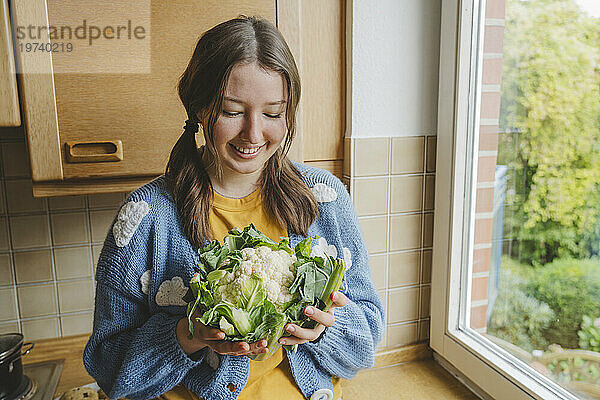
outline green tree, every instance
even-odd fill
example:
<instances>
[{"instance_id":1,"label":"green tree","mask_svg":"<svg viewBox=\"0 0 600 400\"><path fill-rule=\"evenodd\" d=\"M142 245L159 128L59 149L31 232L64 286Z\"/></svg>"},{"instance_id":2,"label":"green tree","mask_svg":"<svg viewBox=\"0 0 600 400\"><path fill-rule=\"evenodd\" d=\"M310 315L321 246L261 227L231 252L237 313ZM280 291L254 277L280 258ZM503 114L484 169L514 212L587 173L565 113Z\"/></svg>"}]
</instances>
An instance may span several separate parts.
<instances>
[{"instance_id":1,"label":"green tree","mask_svg":"<svg viewBox=\"0 0 600 400\"><path fill-rule=\"evenodd\" d=\"M511 204L511 212L507 212L506 225L513 230L513 239L520 245L520 259L535 265L545 264L557 257L571 256L582 257L598 254L600 245L600 19L591 17L579 9L574 0L508 0L505 30L500 131L520 131L519 135L501 135L498 163L510 166L509 186L515 188L507 192L507 204Z\"/></svg>"},{"instance_id":2,"label":"green tree","mask_svg":"<svg viewBox=\"0 0 600 400\"><path fill-rule=\"evenodd\" d=\"M554 313L555 317L543 330L543 336L550 343L557 343L566 348L577 348L579 344L578 332L581 328L581 323L584 315L600 315L600 259L594 258L586 260L568 259L558 259L542 267L535 269L535 273L531 275L531 279L525 283L524 293L549 306Z\"/></svg>"}]
</instances>

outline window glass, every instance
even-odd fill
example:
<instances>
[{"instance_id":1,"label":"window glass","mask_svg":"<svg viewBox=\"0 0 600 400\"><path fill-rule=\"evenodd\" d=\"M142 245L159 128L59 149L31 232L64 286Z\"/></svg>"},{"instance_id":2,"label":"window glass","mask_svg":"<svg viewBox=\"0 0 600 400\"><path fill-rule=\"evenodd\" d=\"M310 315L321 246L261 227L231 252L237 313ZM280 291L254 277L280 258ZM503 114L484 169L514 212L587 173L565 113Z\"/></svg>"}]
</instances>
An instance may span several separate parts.
<instances>
[{"instance_id":1,"label":"window glass","mask_svg":"<svg viewBox=\"0 0 600 400\"><path fill-rule=\"evenodd\" d=\"M473 204L469 206L473 229L466 309L463 313L464 325L504 348L541 373L582 398L600 398L600 1L552 0L486 0L483 22L483 53L479 65L479 104L474 152L472 186Z\"/></svg>"}]
</instances>

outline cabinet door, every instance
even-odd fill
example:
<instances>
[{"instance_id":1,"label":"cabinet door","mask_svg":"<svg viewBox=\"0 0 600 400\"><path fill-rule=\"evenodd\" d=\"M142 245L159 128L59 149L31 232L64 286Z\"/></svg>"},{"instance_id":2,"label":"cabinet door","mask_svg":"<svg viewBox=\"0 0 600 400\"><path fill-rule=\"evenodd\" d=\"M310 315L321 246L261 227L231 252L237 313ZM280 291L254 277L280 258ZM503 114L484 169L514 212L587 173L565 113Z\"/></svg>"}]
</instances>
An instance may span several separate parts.
<instances>
[{"instance_id":1,"label":"cabinet door","mask_svg":"<svg viewBox=\"0 0 600 400\"><path fill-rule=\"evenodd\" d=\"M343 140L346 128L346 14L346 0L279 0L277 6L279 28L291 48L299 68L302 81L302 93L298 121L300 134L293 148L292 156L309 164L326 169L340 177L342 173L343 151Z\"/></svg>"},{"instance_id":2,"label":"cabinet door","mask_svg":"<svg viewBox=\"0 0 600 400\"><path fill-rule=\"evenodd\" d=\"M176 91L177 81L184 70L201 33L220 22L242 14L262 16L277 24L292 49L300 71L303 89L298 118L298 135L291 154L292 158L322 167L341 177L346 111L345 90L345 0L251 0L224 2L219 0L185 1L148 1L150 33L150 69L147 73L142 65L139 73L106 73L94 72L91 64L85 66L85 58L78 61L83 64L69 70L69 53L18 53L19 61L25 68L21 81L22 103L34 185L34 196L49 196L130 190L163 173L170 150L181 133L186 116ZM20 25L59 26L68 20L73 25L80 24L86 13L81 10L86 1L62 0L20 0L13 3L13 12ZM106 25L111 20L109 8L106 12L88 12L90 16L102 14ZM130 66L136 66L137 58L129 56ZM87 1L99 7L107 7L102 3ZM127 4L144 4L138 0ZM87 24L93 23L89 16Z\"/></svg>"},{"instance_id":3,"label":"cabinet door","mask_svg":"<svg viewBox=\"0 0 600 400\"><path fill-rule=\"evenodd\" d=\"M186 115L177 94L177 81L184 70L201 33L220 22L242 14L263 16L275 23L275 0L250 0L231 2L216 0L197 1L146 1L150 8L150 31L148 35L150 58L150 71L141 73L88 73L92 66L80 66L80 72L66 72L59 70L68 59L68 54L48 54L47 66L54 66L54 73L39 71L23 74L24 111L29 117L26 124L34 182L99 178L153 177L163 173L171 148L181 134ZM81 21L86 17L88 26L94 24L93 17L99 13L81 11L83 2L57 0L21 0L13 2L20 26L35 18L34 25L42 25L45 12L49 26L64 26L64 21ZM59 165L44 165L43 161L58 156ZM39 102L40 86L45 98ZM58 125L54 132L48 126L53 124ZM108 21L103 20L98 26L106 26ZM55 104L47 104L53 96ZM51 39L49 41L59 43L60 39Z\"/></svg>"},{"instance_id":4,"label":"cabinet door","mask_svg":"<svg viewBox=\"0 0 600 400\"><path fill-rule=\"evenodd\" d=\"M0 0L0 126L5 127L13 127L21 124L17 90L16 73L13 50L13 46L11 24L9 11L8 0Z\"/></svg>"}]
</instances>

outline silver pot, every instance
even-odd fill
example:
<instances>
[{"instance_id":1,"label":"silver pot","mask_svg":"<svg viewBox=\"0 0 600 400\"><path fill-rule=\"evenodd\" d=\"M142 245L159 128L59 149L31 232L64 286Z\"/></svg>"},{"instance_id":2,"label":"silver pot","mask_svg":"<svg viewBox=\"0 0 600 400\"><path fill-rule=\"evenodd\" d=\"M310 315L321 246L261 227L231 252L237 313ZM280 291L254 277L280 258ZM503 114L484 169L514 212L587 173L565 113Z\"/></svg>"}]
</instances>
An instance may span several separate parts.
<instances>
[{"instance_id":1,"label":"silver pot","mask_svg":"<svg viewBox=\"0 0 600 400\"><path fill-rule=\"evenodd\" d=\"M23 343L24 339L22 334L18 333L0 334L0 400L10 399L17 395L18 388L22 387L25 380L23 373L23 367L21 357L29 353L34 346L34 343ZM26 350L22 351L23 346L29 346Z\"/></svg>"}]
</instances>

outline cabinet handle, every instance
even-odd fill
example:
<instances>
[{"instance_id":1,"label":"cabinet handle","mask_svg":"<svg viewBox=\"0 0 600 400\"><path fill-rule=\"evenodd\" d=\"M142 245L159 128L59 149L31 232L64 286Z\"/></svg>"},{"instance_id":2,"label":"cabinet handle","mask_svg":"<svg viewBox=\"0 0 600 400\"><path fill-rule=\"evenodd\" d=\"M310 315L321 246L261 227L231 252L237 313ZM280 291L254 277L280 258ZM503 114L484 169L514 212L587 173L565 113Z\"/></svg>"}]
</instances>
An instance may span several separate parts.
<instances>
[{"instance_id":1,"label":"cabinet handle","mask_svg":"<svg viewBox=\"0 0 600 400\"><path fill-rule=\"evenodd\" d=\"M123 160L123 150L122 143L119 139L114 141L89 141L67 142L65 143L66 153L66 160L70 163L95 162L117 162Z\"/></svg>"}]
</instances>

